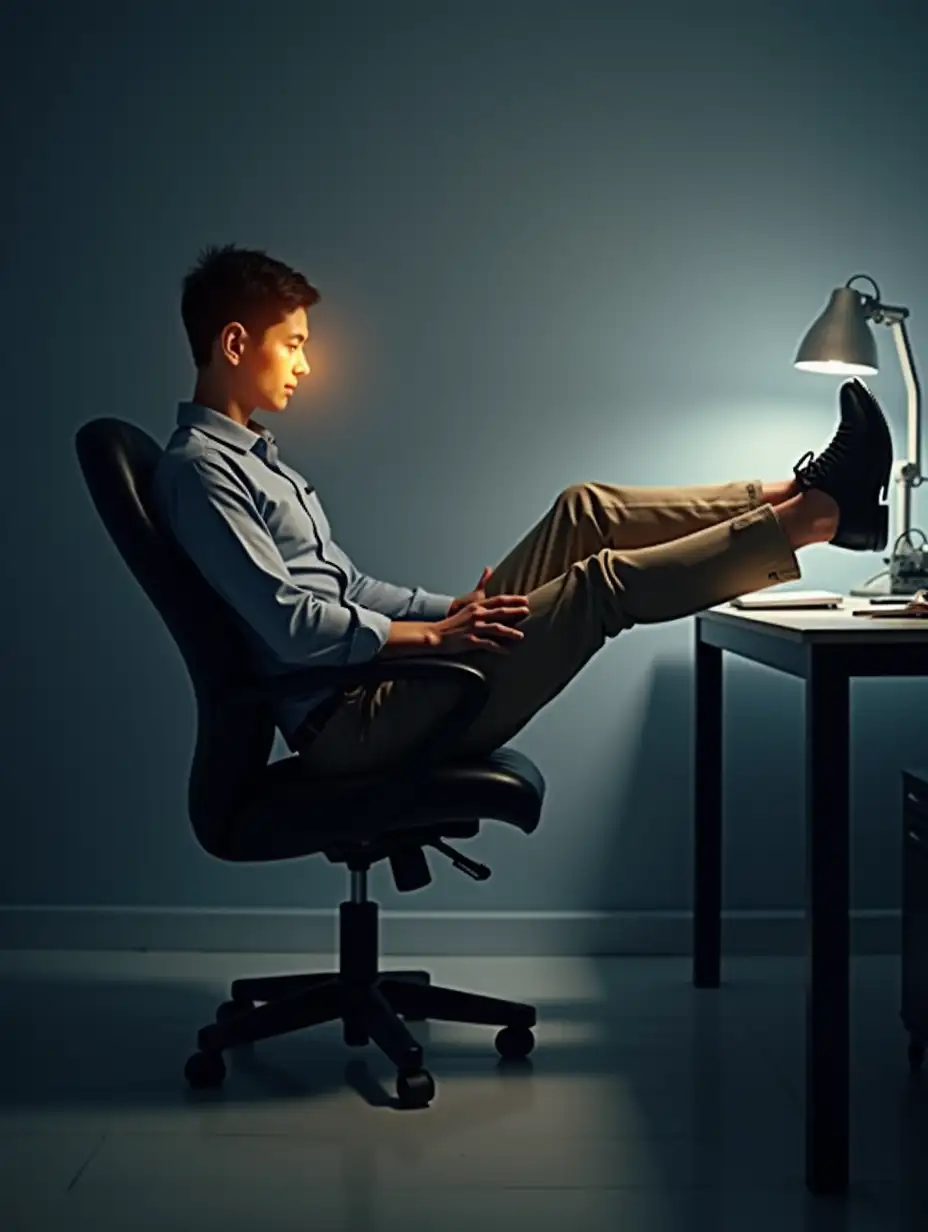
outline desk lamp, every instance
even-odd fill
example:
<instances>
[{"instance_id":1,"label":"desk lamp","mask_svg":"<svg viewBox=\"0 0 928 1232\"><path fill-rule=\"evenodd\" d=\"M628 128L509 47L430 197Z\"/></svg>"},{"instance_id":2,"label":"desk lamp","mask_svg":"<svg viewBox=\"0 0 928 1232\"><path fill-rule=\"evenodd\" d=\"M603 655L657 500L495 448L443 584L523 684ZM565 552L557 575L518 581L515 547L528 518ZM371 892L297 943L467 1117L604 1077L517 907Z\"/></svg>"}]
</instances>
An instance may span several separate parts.
<instances>
[{"instance_id":1,"label":"desk lamp","mask_svg":"<svg viewBox=\"0 0 928 1232\"><path fill-rule=\"evenodd\" d=\"M877 284L867 275L858 274L833 292L823 312L812 325L801 342L794 363L799 370L831 374L867 376L878 372L876 342L868 322L889 325L892 329L908 395L908 430L907 459L898 464L896 479L897 494L896 533L890 556L883 560L889 567L850 591L852 595L873 597L883 595L911 596L917 590L928 587L928 535L912 526L912 492L924 481L920 466L921 398L905 321L909 315L908 308L883 305ZM859 279L869 282L873 289L872 296L851 286ZM916 544L912 536L920 536L920 543Z\"/></svg>"}]
</instances>

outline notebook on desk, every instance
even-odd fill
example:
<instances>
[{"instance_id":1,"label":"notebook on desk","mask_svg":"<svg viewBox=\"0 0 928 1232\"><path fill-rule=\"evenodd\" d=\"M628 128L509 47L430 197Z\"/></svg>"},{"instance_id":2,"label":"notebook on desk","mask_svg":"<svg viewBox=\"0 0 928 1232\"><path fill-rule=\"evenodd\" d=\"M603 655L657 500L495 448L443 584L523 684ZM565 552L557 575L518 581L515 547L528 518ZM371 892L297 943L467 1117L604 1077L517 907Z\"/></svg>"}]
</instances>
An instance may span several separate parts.
<instances>
[{"instance_id":1,"label":"notebook on desk","mask_svg":"<svg viewBox=\"0 0 928 1232\"><path fill-rule=\"evenodd\" d=\"M745 610L759 610L808 609L812 608L827 609L834 609L842 607L843 595L834 592L818 590L792 590L783 592L771 591L754 592L731 600L731 606Z\"/></svg>"}]
</instances>

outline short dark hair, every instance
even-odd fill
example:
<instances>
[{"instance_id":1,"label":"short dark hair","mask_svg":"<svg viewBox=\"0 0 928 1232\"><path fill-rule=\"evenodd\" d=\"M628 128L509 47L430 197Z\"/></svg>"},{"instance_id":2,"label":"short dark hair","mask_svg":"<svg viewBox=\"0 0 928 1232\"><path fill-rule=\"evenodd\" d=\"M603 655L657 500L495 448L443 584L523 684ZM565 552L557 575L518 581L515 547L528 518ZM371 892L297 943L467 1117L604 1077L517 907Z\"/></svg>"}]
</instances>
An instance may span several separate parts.
<instances>
[{"instance_id":1,"label":"short dark hair","mask_svg":"<svg viewBox=\"0 0 928 1232\"><path fill-rule=\"evenodd\" d=\"M320 293L298 272L260 250L245 249L229 244L222 247L208 245L200 254L196 264L183 279L181 313L196 367L201 368L209 365L214 341L230 321L240 321L248 331L259 336L298 307L308 308L320 299Z\"/></svg>"}]
</instances>

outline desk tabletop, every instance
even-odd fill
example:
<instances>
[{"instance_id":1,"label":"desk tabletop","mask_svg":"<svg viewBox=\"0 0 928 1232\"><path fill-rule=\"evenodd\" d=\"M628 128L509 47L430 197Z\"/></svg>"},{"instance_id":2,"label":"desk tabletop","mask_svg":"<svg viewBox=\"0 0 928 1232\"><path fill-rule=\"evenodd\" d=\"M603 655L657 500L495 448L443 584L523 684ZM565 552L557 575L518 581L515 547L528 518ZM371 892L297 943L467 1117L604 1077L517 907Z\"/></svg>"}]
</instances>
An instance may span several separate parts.
<instances>
[{"instance_id":1,"label":"desk tabletop","mask_svg":"<svg viewBox=\"0 0 928 1232\"><path fill-rule=\"evenodd\" d=\"M919 617L909 618L892 617L874 618L854 616L852 611L869 606L865 598L844 596L841 609L743 610L724 603L698 615L700 622L719 623L748 630L755 634L805 644L899 645L904 644L928 645L928 618Z\"/></svg>"}]
</instances>

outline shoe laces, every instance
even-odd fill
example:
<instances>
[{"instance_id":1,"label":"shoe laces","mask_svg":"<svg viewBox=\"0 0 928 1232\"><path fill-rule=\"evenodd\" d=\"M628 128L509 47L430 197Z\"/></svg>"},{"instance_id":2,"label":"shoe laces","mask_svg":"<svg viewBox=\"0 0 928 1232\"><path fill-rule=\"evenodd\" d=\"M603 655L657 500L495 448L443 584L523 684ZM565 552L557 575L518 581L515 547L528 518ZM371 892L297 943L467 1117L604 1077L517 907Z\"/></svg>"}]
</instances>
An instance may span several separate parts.
<instances>
[{"instance_id":1,"label":"shoe laces","mask_svg":"<svg viewBox=\"0 0 928 1232\"><path fill-rule=\"evenodd\" d=\"M814 486L821 479L827 477L832 468L847 456L852 442L857 435L856 429L847 423L841 422L833 439L824 451L816 458L812 451L808 451L796 464L793 469L795 477L806 486Z\"/></svg>"}]
</instances>

